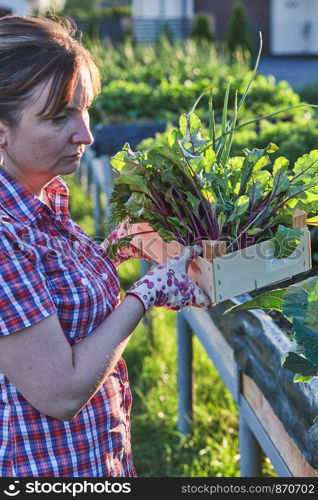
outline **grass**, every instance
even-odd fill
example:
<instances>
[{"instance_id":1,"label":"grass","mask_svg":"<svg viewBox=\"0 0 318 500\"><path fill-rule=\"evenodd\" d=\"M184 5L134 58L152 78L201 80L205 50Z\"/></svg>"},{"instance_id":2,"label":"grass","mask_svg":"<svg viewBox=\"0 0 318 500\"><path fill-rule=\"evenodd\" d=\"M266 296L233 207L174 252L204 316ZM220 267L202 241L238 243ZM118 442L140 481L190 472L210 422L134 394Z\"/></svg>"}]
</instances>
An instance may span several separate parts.
<instances>
[{"instance_id":1,"label":"grass","mask_svg":"<svg viewBox=\"0 0 318 500\"><path fill-rule=\"evenodd\" d=\"M236 477L240 476L239 469L238 411L231 396L198 339L194 336L193 348L194 390L194 420L193 433L187 436L181 435L178 431L177 420L178 416L177 379L176 313L156 307L137 327L124 355L128 367L131 386L134 400L132 412L132 443L135 466L139 477ZM123 292L129 284L139 278L139 267L137 261L130 261L120 265L119 272ZM264 457L263 476L277 476L269 461Z\"/></svg>"}]
</instances>

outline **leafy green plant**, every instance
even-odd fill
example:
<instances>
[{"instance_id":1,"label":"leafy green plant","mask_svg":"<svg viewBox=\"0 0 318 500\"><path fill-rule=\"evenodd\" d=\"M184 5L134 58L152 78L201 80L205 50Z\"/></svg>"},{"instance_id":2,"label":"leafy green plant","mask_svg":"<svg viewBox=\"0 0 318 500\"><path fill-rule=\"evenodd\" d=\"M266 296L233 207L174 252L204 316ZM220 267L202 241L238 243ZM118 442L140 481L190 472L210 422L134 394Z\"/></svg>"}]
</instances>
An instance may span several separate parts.
<instances>
[{"instance_id":1,"label":"leafy green plant","mask_svg":"<svg viewBox=\"0 0 318 500\"><path fill-rule=\"evenodd\" d=\"M257 296L239 305L232 307L224 312L227 314L244 310L258 309L273 310L279 311L292 325L292 333L289 337L291 341L291 345L289 350L282 360L282 366L294 373L294 382L305 382L318 375L318 277L314 276L285 288L270 291Z\"/></svg>"},{"instance_id":2,"label":"leafy green plant","mask_svg":"<svg viewBox=\"0 0 318 500\"><path fill-rule=\"evenodd\" d=\"M256 72L260 53L254 71L239 102L236 97L232 117L228 119L229 82L227 86L224 99L221 128L221 135L217 137L212 89L209 100L210 125L207 137L202 134L202 124L195 112L198 100L190 112L182 114L179 120L179 128L172 129L163 145L151 150L133 152L128 144L112 158L111 162L117 173L111 201L112 207L111 223L113 227L127 218L132 222L149 222L165 241L176 240L183 245L199 243L203 240L225 240L229 251L245 248L261 240L275 237L276 243L274 247L275 255L280 258L286 257L292 253L300 240L300 229L290 229L294 208L303 208L311 212L317 211L318 181L314 180L317 170L318 151L314 150L298 159L291 169L286 157L277 157L273 163L270 157L278 148L272 143L261 149L243 149L244 156L230 156L233 138L236 130L258 120L254 119L238 124L238 117Z\"/></svg>"},{"instance_id":3,"label":"leafy green plant","mask_svg":"<svg viewBox=\"0 0 318 500\"><path fill-rule=\"evenodd\" d=\"M92 52L103 76L103 85L102 92L92 110L92 117L95 123L127 123L127 121L154 120L175 121L179 114L188 112L201 94L208 91L212 84L213 90L213 105L217 118L222 115L224 95L228 80L231 79L231 86L229 94L229 110L233 109L235 100L235 89L237 89L239 99L244 93L246 86L252 75L249 65L237 54L236 59L229 64L228 56L220 47L203 39L199 43L191 39L180 42L176 39L172 44L167 38L161 37L159 42L153 45L141 44L134 45L130 42L115 46L104 40L99 43L89 43L89 48ZM300 103L300 98L286 82L277 83L273 77L256 74L243 107L240 111L240 116L248 118L272 113L276 109L286 108ZM305 110L295 107L273 118L275 121L288 120L292 122L297 118L304 119ZM196 111L204 124L208 124L208 108L204 97L198 104Z\"/></svg>"}]
</instances>

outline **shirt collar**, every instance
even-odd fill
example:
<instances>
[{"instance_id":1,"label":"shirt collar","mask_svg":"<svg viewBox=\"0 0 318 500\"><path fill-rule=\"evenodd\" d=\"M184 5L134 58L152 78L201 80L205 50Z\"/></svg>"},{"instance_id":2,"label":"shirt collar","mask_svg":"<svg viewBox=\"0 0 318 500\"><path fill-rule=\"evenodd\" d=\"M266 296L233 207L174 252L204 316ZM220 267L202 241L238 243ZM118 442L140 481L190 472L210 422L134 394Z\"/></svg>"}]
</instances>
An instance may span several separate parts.
<instances>
[{"instance_id":1,"label":"shirt collar","mask_svg":"<svg viewBox=\"0 0 318 500\"><path fill-rule=\"evenodd\" d=\"M4 171L0 169L0 208L4 210L11 216L20 221L29 222L34 221L39 213L50 209L25 187ZM49 199L56 216L64 216L68 214L68 199L69 191L67 185L61 177L57 176L50 181L45 187Z\"/></svg>"}]
</instances>

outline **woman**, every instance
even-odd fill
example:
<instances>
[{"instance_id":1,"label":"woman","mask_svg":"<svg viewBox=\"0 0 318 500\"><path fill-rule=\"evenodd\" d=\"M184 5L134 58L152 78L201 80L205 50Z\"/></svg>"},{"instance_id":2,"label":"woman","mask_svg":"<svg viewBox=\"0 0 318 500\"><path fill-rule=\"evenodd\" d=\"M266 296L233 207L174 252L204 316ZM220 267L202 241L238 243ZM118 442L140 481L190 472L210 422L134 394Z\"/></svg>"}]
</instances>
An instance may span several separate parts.
<instances>
[{"instance_id":1,"label":"woman","mask_svg":"<svg viewBox=\"0 0 318 500\"><path fill-rule=\"evenodd\" d=\"M71 26L45 19L8 16L0 19L0 208L1 224L0 247L0 420L0 476L49 476L135 476L135 471L131 455L129 418L131 403L131 396L125 363L121 356L132 332L150 306L165 306L177 310L186 305L209 306L209 301L186 275L186 267L197 249L187 248L182 256L152 270L129 290L124 300L119 305L119 285L116 270L104 249L88 236L71 219L67 208L68 189L61 177L76 171L85 148L93 142L89 126L89 107L100 86L98 71L89 54L75 38ZM116 263L132 255L129 246L117 256Z\"/></svg>"}]
</instances>

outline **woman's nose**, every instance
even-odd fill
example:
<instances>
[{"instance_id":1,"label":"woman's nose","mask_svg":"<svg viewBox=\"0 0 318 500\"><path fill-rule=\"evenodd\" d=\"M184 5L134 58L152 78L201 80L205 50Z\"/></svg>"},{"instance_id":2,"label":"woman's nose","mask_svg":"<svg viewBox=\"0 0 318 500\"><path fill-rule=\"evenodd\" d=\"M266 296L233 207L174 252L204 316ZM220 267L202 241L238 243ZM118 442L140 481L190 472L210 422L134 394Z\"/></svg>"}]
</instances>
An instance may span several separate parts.
<instances>
[{"instance_id":1,"label":"woman's nose","mask_svg":"<svg viewBox=\"0 0 318 500\"><path fill-rule=\"evenodd\" d=\"M94 141L94 139L92 133L90 129L89 120L88 120L84 118L80 120L79 121L76 128L72 136L72 142L75 144L83 144L87 146L90 146Z\"/></svg>"}]
</instances>

